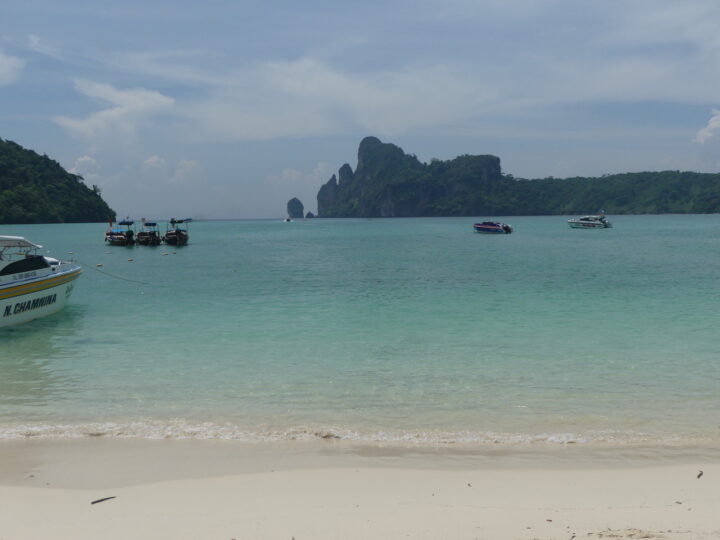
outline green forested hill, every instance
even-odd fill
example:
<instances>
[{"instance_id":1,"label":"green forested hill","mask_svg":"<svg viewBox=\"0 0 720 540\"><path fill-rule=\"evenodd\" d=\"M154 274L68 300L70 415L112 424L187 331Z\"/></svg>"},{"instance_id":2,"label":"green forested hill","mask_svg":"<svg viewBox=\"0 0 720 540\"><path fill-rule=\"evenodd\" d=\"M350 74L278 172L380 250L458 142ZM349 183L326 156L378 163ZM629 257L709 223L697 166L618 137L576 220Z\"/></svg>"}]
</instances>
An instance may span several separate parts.
<instances>
[{"instance_id":1,"label":"green forested hill","mask_svg":"<svg viewBox=\"0 0 720 540\"><path fill-rule=\"evenodd\" d=\"M116 216L101 197L99 191L95 186L91 189L84 184L82 177L67 172L55 161L24 148L14 142L0 139L0 224L79 222L103 222Z\"/></svg>"},{"instance_id":2,"label":"green forested hill","mask_svg":"<svg viewBox=\"0 0 720 540\"><path fill-rule=\"evenodd\" d=\"M672 171L628 173L598 177L550 178L530 180L514 178L501 172L500 159L489 155L464 155L448 161L433 160L430 164L421 163L415 156L405 154L399 147L368 137L361 142L358 152L358 166L354 172L347 163L318 192L318 217L381 217L581 214L597 212L601 209L610 214L701 213L720 213L720 174Z\"/></svg>"}]
</instances>

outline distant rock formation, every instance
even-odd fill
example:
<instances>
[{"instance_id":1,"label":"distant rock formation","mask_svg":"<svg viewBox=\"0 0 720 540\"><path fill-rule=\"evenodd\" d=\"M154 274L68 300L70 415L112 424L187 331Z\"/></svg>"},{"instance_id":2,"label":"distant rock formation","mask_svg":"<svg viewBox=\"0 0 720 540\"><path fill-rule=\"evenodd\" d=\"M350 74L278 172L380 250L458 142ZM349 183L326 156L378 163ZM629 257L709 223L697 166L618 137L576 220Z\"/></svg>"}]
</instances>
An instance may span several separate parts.
<instances>
[{"instance_id":1,"label":"distant rock formation","mask_svg":"<svg viewBox=\"0 0 720 540\"><path fill-rule=\"evenodd\" d=\"M98 186L87 187L81 176L69 173L61 167L59 163L44 155L40 155L11 141L0 139L0 224L51 223L76 222L105 222L116 217L115 213L101 197Z\"/></svg>"},{"instance_id":2,"label":"distant rock formation","mask_svg":"<svg viewBox=\"0 0 720 540\"><path fill-rule=\"evenodd\" d=\"M302 219L304 215L304 207L301 201L297 198L293 198L287 202L287 212L288 216L292 219Z\"/></svg>"},{"instance_id":3,"label":"distant rock formation","mask_svg":"<svg viewBox=\"0 0 720 540\"><path fill-rule=\"evenodd\" d=\"M501 174L500 158L490 155L463 155L448 161L434 159L426 165L393 144L382 142L374 137L366 137L359 145L357 166L354 172L347 163L321 187L317 195L318 217L391 217L549 215L596 213L602 209L609 214L708 213L720 213L720 174L673 171L627 173L599 177L549 178L530 180Z\"/></svg>"},{"instance_id":4,"label":"distant rock formation","mask_svg":"<svg viewBox=\"0 0 720 540\"><path fill-rule=\"evenodd\" d=\"M311 212L307 212L307 214L305 216L306 220L307 219L315 218L315 215Z\"/></svg>"},{"instance_id":5,"label":"distant rock formation","mask_svg":"<svg viewBox=\"0 0 720 540\"><path fill-rule=\"evenodd\" d=\"M385 143L374 137L367 137L361 141L358 151L358 165L354 172L348 163L340 168L337 178L334 174L327 183L321 187L317 196L319 217L397 217L459 215L475 215L483 205L483 200L478 200L475 196L484 186L492 191L492 185L503 181L499 158L490 155L462 156L447 162L435 160L429 165L422 163L413 155L409 155L396 145Z\"/></svg>"}]
</instances>

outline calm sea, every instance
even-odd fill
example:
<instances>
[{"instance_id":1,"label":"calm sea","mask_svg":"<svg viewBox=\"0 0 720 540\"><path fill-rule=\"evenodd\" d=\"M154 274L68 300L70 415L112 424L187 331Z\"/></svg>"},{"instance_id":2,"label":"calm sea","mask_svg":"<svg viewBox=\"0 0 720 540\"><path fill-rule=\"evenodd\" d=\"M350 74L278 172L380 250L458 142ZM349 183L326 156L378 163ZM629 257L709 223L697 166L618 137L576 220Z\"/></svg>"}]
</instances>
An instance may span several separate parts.
<instances>
[{"instance_id":1,"label":"calm sea","mask_svg":"<svg viewBox=\"0 0 720 540\"><path fill-rule=\"evenodd\" d=\"M188 247L110 247L103 243L104 224L0 226L0 234L21 235L44 246L50 256L77 259L86 268L66 309L60 314L0 332L0 438L106 436L156 438L223 438L249 440L334 438L402 443L575 442L717 444L720 440L720 215L668 215L664 216L609 216L616 228L605 230L571 230L563 217L519 217L507 219L516 229L513 235L491 236L473 233L471 218L275 221L271 220L193 222Z\"/></svg>"}]
</instances>

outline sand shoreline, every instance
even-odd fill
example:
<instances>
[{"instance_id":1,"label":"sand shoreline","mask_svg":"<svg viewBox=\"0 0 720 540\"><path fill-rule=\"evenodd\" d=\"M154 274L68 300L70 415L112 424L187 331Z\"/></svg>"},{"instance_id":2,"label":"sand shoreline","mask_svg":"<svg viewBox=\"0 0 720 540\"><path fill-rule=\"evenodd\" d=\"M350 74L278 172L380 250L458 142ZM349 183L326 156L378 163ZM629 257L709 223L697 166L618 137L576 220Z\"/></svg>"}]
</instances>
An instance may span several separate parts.
<instances>
[{"instance_id":1,"label":"sand shoreline","mask_svg":"<svg viewBox=\"0 0 720 540\"><path fill-rule=\"evenodd\" d=\"M499 449L409 448L317 443L248 444L219 441L55 440L0 441L0 540L47 538L126 538L311 539L420 538L424 539L519 538L720 538L720 448L635 448L631 449L545 448ZM94 505L91 501L112 497Z\"/></svg>"},{"instance_id":2,"label":"sand shoreline","mask_svg":"<svg viewBox=\"0 0 720 540\"><path fill-rule=\"evenodd\" d=\"M692 467L720 464L720 446L635 446L524 444L492 445L427 445L369 444L335 440L310 441L245 442L229 440L167 439L161 440L126 438L87 437L68 439L20 439L0 440L0 485L18 485L33 487L29 475L43 476L57 488L81 488L141 484L201 477L266 472L272 470L316 469L350 467L432 469L488 469L497 470L618 468L685 465Z\"/></svg>"}]
</instances>

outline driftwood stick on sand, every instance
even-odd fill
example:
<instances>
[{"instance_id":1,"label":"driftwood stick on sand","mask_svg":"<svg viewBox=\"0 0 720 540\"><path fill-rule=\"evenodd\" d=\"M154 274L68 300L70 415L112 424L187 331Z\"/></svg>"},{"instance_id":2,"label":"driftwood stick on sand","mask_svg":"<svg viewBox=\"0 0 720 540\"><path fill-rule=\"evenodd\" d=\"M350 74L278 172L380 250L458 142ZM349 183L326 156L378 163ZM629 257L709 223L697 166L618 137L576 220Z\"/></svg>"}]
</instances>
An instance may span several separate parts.
<instances>
[{"instance_id":1,"label":"driftwood stick on sand","mask_svg":"<svg viewBox=\"0 0 720 540\"><path fill-rule=\"evenodd\" d=\"M102 502L112 499L116 498L116 496L109 496L111 497L107 497L95 500L91 502L91 505Z\"/></svg>"}]
</instances>

